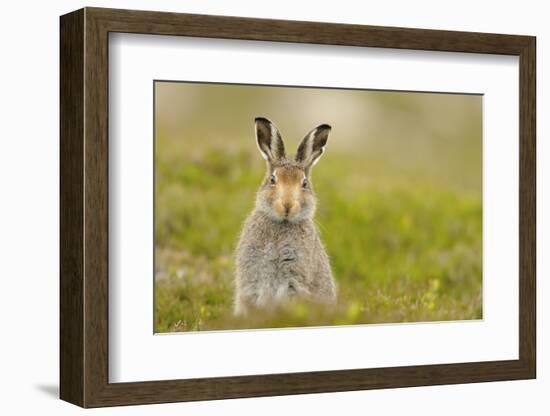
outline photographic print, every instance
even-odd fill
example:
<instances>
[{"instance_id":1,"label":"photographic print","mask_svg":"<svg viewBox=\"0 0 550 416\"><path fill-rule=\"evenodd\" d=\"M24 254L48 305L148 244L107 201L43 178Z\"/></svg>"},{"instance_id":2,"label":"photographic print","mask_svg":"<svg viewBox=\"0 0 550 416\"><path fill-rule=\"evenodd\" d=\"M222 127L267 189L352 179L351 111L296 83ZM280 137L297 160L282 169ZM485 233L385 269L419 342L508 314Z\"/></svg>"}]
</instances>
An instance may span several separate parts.
<instances>
[{"instance_id":1,"label":"photographic print","mask_svg":"<svg viewBox=\"0 0 550 416\"><path fill-rule=\"evenodd\" d=\"M531 36L264 19L85 7L60 17L60 172L59 398L85 408L98 407L532 379L536 376L536 38Z\"/></svg>"},{"instance_id":2,"label":"photographic print","mask_svg":"<svg viewBox=\"0 0 550 416\"><path fill-rule=\"evenodd\" d=\"M154 81L155 231L155 333L175 332L448 321L482 319L482 95L445 93L164 81Z\"/></svg>"}]
</instances>

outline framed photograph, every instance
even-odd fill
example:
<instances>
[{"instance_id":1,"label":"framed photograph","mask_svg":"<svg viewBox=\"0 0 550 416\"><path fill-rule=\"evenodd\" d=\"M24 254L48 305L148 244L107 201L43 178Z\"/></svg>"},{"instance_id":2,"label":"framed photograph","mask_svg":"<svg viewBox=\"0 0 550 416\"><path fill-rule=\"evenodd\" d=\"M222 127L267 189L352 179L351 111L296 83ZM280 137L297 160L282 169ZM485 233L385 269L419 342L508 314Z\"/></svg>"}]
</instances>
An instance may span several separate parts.
<instances>
[{"instance_id":1,"label":"framed photograph","mask_svg":"<svg viewBox=\"0 0 550 416\"><path fill-rule=\"evenodd\" d=\"M536 377L535 288L535 49L535 37L123 10L86 8L61 16L61 137L60 398L83 407L92 407L526 379Z\"/></svg>"}]
</instances>

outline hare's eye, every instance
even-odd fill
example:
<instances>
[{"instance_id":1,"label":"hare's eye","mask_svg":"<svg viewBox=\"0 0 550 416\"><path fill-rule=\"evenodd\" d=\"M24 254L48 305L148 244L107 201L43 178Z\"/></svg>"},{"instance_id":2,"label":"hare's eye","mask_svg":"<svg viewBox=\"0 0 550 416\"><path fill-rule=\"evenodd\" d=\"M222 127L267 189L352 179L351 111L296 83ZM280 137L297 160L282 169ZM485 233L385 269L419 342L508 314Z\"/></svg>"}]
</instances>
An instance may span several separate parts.
<instances>
[{"instance_id":1,"label":"hare's eye","mask_svg":"<svg viewBox=\"0 0 550 416\"><path fill-rule=\"evenodd\" d=\"M277 182L276 181L275 175L271 175L270 180L270 184L273 185Z\"/></svg>"},{"instance_id":2,"label":"hare's eye","mask_svg":"<svg viewBox=\"0 0 550 416\"><path fill-rule=\"evenodd\" d=\"M308 183L307 178L304 178L302 184L302 188L304 188L304 189L308 187Z\"/></svg>"}]
</instances>

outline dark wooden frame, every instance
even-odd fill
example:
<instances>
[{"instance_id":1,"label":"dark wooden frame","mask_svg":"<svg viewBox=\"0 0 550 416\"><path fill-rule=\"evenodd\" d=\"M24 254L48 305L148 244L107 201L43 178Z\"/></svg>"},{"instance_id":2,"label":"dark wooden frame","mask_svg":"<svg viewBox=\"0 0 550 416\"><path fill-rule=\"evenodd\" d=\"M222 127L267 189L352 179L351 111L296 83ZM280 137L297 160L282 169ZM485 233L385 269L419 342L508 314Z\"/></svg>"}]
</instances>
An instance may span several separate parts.
<instances>
[{"instance_id":1,"label":"dark wooden frame","mask_svg":"<svg viewBox=\"0 0 550 416\"><path fill-rule=\"evenodd\" d=\"M536 216L535 171L536 41L534 37L522 36L351 25L108 9L86 8L62 16L60 20L60 80L61 188L60 247L60 395L63 400L85 407L90 407L341 391L536 378L535 233ZM108 383L108 36L109 32L117 32L357 46L511 55L519 56L520 80L520 176L519 359L515 360L282 374L124 383Z\"/></svg>"}]
</instances>

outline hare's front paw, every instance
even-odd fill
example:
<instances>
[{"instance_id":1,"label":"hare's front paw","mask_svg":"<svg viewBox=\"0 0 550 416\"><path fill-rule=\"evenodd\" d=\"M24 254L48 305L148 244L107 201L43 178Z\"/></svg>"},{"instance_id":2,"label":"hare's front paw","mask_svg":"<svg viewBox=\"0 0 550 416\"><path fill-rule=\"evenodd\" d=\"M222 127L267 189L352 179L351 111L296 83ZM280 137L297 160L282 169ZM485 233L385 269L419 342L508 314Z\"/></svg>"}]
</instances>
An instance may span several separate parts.
<instances>
[{"instance_id":1,"label":"hare's front paw","mask_svg":"<svg viewBox=\"0 0 550 416\"><path fill-rule=\"evenodd\" d=\"M312 297L312 295L310 291L307 287L301 284L296 281L292 280L288 283L287 294L288 298L293 299L298 299L296 298L304 299L308 299Z\"/></svg>"}]
</instances>

